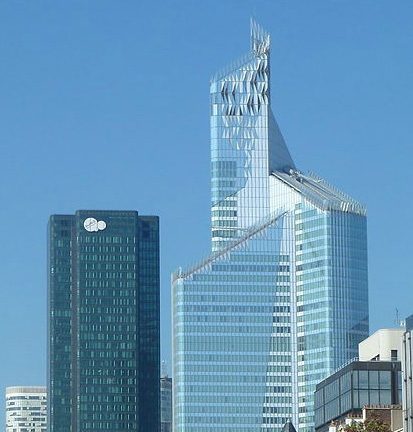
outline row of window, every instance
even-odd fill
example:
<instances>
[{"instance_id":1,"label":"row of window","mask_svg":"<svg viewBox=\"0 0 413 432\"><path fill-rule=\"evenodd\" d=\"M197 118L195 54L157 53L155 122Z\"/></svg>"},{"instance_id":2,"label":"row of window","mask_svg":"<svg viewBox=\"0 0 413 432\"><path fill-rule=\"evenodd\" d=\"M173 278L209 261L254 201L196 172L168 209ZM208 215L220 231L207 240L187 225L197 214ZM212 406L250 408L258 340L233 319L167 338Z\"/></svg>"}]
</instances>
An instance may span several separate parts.
<instances>
[{"instance_id":1,"label":"row of window","mask_svg":"<svg viewBox=\"0 0 413 432\"><path fill-rule=\"evenodd\" d=\"M234 197L228 197L228 199L212 205L212 207L217 209L218 208L224 209L227 208L232 208L237 207L237 201L232 198Z\"/></svg>"},{"instance_id":2,"label":"row of window","mask_svg":"<svg viewBox=\"0 0 413 432\"><path fill-rule=\"evenodd\" d=\"M275 264L271 265L260 264L212 264L212 271L233 272L290 272L290 266L286 265L279 265Z\"/></svg>"},{"instance_id":3,"label":"row of window","mask_svg":"<svg viewBox=\"0 0 413 432\"><path fill-rule=\"evenodd\" d=\"M86 280L89 279L131 279L135 280L136 278L136 273L134 272L110 272L98 271L100 272L94 271L85 271L83 275Z\"/></svg>"},{"instance_id":4,"label":"row of window","mask_svg":"<svg viewBox=\"0 0 413 432\"><path fill-rule=\"evenodd\" d=\"M95 235L98 233L94 233L90 234L85 234L78 237L78 243L87 243L110 244L136 244L136 236L127 237L129 236L117 236Z\"/></svg>"},{"instance_id":5,"label":"row of window","mask_svg":"<svg viewBox=\"0 0 413 432\"><path fill-rule=\"evenodd\" d=\"M253 282L254 284L263 283L267 282L273 284L275 280L274 275L252 274L225 274L221 273L217 274L212 273L212 274L205 273L203 274L193 274L193 281L212 282L246 282Z\"/></svg>"},{"instance_id":6,"label":"row of window","mask_svg":"<svg viewBox=\"0 0 413 432\"><path fill-rule=\"evenodd\" d=\"M174 360L177 366L183 361L187 364L199 364L203 365L208 363L230 365L247 365L247 367L258 366L262 366L262 354L260 353L243 354L241 358L238 354L233 354L226 352L218 352L205 354L204 352L197 354L191 354L183 351L179 352L174 355ZM275 366L280 363L291 364L291 354L286 354L275 353L270 354L268 364ZM326 353L320 353L320 356L325 357Z\"/></svg>"},{"instance_id":7,"label":"row of window","mask_svg":"<svg viewBox=\"0 0 413 432\"><path fill-rule=\"evenodd\" d=\"M254 306L242 305L199 305L185 303L185 304L176 306L175 309L176 312L187 312L188 307L190 307L190 313L207 313L211 312L224 313L249 313L254 314L263 313L267 313L272 305L258 305ZM272 309L274 313L290 313L290 306L273 306ZM85 308L85 312L92 312L87 310L91 308Z\"/></svg>"},{"instance_id":8,"label":"row of window","mask_svg":"<svg viewBox=\"0 0 413 432\"><path fill-rule=\"evenodd\" d=\"M236 217L237 215L237 211L235 210L212 210L212 217Z\"/></svg>"}]
</instances>

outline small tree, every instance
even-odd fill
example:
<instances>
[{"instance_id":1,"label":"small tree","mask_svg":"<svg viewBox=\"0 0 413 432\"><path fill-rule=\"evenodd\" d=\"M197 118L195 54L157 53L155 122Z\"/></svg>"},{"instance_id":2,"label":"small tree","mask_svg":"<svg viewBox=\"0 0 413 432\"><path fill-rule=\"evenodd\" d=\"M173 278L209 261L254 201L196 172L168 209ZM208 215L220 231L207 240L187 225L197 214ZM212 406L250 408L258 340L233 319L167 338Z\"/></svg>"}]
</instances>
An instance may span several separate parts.
<instances>
[{"instance_id":1,"label":"small tree","mask_svg":"<svg viewBox=\"0 0 413 432\"><path fill-rule=\"evenodd\" d=\"M353 422L349 425L346 425L343 429L344 432L391 432L390 426L386 423L381 420L377 419L370 419L363 422Z\"/></svg>"}]
</instances>

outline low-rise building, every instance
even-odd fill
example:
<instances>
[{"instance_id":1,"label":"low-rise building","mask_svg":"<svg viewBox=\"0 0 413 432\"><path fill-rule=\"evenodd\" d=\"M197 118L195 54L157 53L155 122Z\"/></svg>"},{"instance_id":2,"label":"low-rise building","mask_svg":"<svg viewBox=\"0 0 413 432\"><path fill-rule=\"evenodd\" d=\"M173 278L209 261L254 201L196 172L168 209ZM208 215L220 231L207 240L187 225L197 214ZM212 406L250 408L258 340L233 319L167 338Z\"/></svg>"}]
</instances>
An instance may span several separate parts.
<instances>
[{"instance_id":1,"label":"low-rise building","mask_svg":"<svg viewBox=\"0 0 413 432\"><path fill-rule=\"evenodd\" d=\"M16 386L6 388L6 432L46 432L47 428L47 404L46 387L32 386Z\"/></svg>"},{"instance_id":2,"label":"low-rise building","mask_svg":"<svg viewBox=\"0 0 413 432\"><path fill-rule=\"evenodd\" d=\"M404 329L385 329L377 332L359 344L359 358L355 359L328 377L317 385L315 395L315 431L320 432L328 432L331 423L342 424L348 418L362 418L363 408L367 406L384 407L392 406L401 404L401 395L402 383L400 358L401 354L401 340Z\"/></svg>"},{"instance_id":3,"label":"low-rise building","mask_svg":"<svg viewBox=\"0 0 413 432\"><path fill-rule=\"evenodd\" d=\"M344 430L346 426L348 426L354 423L363 423L370 420L378 420L389 426L390 430L395 432L402 430L402 409L401 405L390 405L388 406L365 406L362 411L362 415L352 416L348 416L340 421L333 421L330 425L328 431L331 432L339 432Z\"/></svg>"},{"instance_id":4,"label":"low-rise building","mask_svg":"<svg viewBox=\"0 0 413 432\"><path fill-rule=\"evenodd\" d=\"M403 337L402 363L403 381L403 396L402 400L403 408L403 424L404 432L413 432L413 383L412 379L413 369L413 347L412 343L413 323L413 314L406 319L406 328Z\"/></svg>"}]
</instances>

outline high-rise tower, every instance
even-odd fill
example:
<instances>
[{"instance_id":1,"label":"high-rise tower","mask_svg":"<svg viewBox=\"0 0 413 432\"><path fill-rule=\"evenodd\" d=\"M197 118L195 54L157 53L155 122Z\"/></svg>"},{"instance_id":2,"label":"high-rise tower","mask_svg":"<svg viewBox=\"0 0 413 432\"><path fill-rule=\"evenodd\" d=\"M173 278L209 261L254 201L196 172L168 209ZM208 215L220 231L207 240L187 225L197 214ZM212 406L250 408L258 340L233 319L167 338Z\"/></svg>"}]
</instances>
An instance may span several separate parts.
<instances>
[{"instance_id":1,"label":"high-rise tower","mask_svg":"<svg viewBox=\"0 0 413 432\"><path fill-rule=\"evenodd\" d=\"M156 216L140 216L134 211L108 211L82 210L73 215L55 215L50 218L49 229L48 352L48 432L95 432L158 431L160 423L159 390L160 363L159 358L159 222Z\"/></svg>"},{"instance_id":2,"label":"high-rise tower","mask_svg":"<svg viewBox=\"0 0 413 432\"><path fill-rule=\"evenodd\" d=\"M364 207L317 176L303 173L296 168L271 110L270 101L270 36L253 21L251 28L251 49L248 55L215 76L211 83L212 231L212 254L191 269L173 274L174 432L232 432L279 431L289 418L299 431L310 432L314 427L313 393L318 382L357 353L358 343L368 335L367 257L366 214Z\"/></svg>"}]
</instances>

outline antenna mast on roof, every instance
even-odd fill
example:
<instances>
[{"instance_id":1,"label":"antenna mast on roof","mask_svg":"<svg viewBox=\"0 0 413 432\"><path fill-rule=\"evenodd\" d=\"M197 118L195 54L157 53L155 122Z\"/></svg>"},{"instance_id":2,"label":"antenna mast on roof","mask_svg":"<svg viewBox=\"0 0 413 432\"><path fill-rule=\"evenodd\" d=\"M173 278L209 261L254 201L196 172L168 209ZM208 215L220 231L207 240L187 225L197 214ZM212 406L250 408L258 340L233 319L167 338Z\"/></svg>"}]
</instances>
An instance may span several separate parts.
<instances>
[{"instance_id":1,"label":"antenna mast on roof","mask_svg":"<svg viewBox=\"0 0 413 432\"><path fill-rule=\"evenodd\" d=\"M167 362L164 360L162 360L161 371L161 377L168 377L167 366Z\"/></svg>"}]
</instances>

